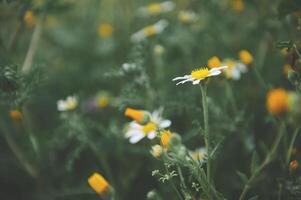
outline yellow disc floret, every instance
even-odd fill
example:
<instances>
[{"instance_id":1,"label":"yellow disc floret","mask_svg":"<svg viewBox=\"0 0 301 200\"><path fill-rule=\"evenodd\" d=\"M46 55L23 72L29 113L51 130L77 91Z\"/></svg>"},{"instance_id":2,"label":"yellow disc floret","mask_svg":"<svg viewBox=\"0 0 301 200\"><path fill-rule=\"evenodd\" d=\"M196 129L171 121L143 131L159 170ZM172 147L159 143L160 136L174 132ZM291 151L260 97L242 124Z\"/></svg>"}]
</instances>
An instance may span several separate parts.
<instances>
[{"instance_id":1,"label":"yellow disc floret","mask_svg":"<svg viewBox=\"0 0 301 200\"><path fill-rule=\"evenodd\" d=\"M168 130L163 131L161 133L161 138L160 136L161 143L164 148L167 148L170 140L172 136L172 133Z\"/></svg>"},{"instance_id":2,"label":"yellow disc floret","mask_svg":"<svg viewBox=\"0 0 301 200\"><path fill-rule=\"evenodd\" d=\"M153 131L155 131L157 129L157 125L156 124L152 122L148 122L147 124L143 126L142 130L144 133L146 135Z\"/></svg>"},{"instance_id":3,"label":"yellow disc floret","mask_svg":"<svg viewBox=\"0 0 301 200\"><path fill-rule=\"evenodd\" d=\"M267 108L270 113L274 115L279 115L289 110L289 96L287 91L281 88L277 88L279 89L274 89L268 92L267 97Z\"/></svg>"},{"instance_id":4,"label":"yellow disc floret","mask_svg":"<svg viewBox=\"0 0 301 200\"><path fill-rule=\"evenodd\" d=\"M191 77L195 79L201 80L204 79L210 75L210 72L208 68L199 68L201 69L196 69L191 72Z\"/></svg>"},{"instance_id":5,"label":"yellow disc floret","mask_svg":"<svg viewBox=\"0 0 301 200\"><path fill-rule=\"evenodd\" d=\"M239 53L239 57L242 62L247 65L252 63L253 61L253 57L251 53L249 51L245 50L241 50Z\"/></svg>"},{"instance_id":6,"label":"yellow disc floret","mask_svg":"<svg viewBox=\"0 0 301 200\"><path fill-rule=\"evenodd\" d=\"M156 34L157 32L157 31L154 25L150 25L152 26L148 26L143 29L143 31L144 35L148 37Z\"/></svg>"},{"instance_id":7,"label":"yellow disc floret","mask_svg":"<svg viewBox=\"0 0 301 200\"><path fill-rule=\"evenodd\" d=\"M147 7L147 11L151 14L156 14L161 12L161 5L158 3L151 3L153 4L149 4Z\"/></svg>"},{"instance_id":8,"label":"yellow disc floret","mask_svg":"<svg viewBox=\"0 0 301 200\"><path fill-rule=\"evenodd\" d=\"M220 67L222 65L220 59L216 56L214 56L210 58L207 63L209 68Z\"/></svg>"},{"instance_id":9,"label":"yellow disc floret","mask_svg":"<svg viewBox=\"0 0 301 200\"><path fill-rule=\"evenodd\" d=\"M91 187L95 190L95 192L101 195L104 195L107 191L109 187L109 183L106 180L102 175L98 173L94 173L93 175L89 177L88 182Z\"/></svg>"},{"instance_id":10,"label":"yellow disc floret","mask_svg":"<svg viewBox=\"0 0 301 200\"><path fill-rule=\"evenodd\" d=\"M108 23L104 23L100 25L98 29L98 35L103 38L107 38L111 36L112 36L114 29L112 25Z\"/></svg>"}]
</instances>

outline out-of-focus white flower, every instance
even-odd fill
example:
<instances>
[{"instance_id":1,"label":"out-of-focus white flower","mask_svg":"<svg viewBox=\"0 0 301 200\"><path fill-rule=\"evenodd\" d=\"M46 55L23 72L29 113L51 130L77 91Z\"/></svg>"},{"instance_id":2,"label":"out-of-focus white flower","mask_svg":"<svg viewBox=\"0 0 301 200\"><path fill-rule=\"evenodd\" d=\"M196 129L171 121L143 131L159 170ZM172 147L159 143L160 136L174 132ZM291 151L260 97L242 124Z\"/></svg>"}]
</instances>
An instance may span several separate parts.
<instances>
[{"instance_id":1,"label":"out-of-focus white flower","mask_svg":"<svg viewBox=\"0 0 301 200\"><path fill-rule=\"evenodd\" d=\"M126 72L134 70L138 67L137 66L135 63L123 63L122 66L122 70Z\"/></svg>"},{"instance_id":2,"label":"out-of-focus white flower","mask_svg":"<svg viewBox=\"0 0 301 200\"><path fill-rule=\"evenodd\" d=\"M207 152L206 148L205 147L201 147L193 151L189 151L189 153L192 159L196 161L203 162L205 159Z\"/></svg>"},{"instance_id":3,"label":"out-of-focus white flower","mask_svg":"<svg viewBox=\"0 0 301 200\"><path fill-rule=\"evenodd\" d=\"M141 16L145 16L156 15L162 13L170 12L171 11L175 8L175 4L171 1L165 1L161 3L153 3L146 5L148 6L144 6L140 8L139 7L138 14Z\"/></svg>"},{"instance_id":4,"label":"out-of-focus white flower","mask_svg":"<svg viewBox=\"0 0 301 200\"><path fill-rule=\"evenodd\" d=\"M192 70L191 74L190 75L186 75L181 77L177 77L171 80L174 81L181 80L176 85L182 84L188 82L192 82L194 86L195 85L199 84L201 81L207 78L212 76L216 76L220 74L221 74L221 70L223 70L227 68L227 66L223 66L219 67L216 67L211 69L205 68L201 68Z\"/></svg>"},{"instance_id":5,"label":"out-of-focus white flower","mask_svg":"<svg viewBox=\"0 0 301 200\"><path fill-rule=\"evenodd\" d=\"M223 65L227 65L229 67L224 71L226 76L228 79L239 80L241 78L241 74L244 73L246 73L248 70L247 66L243 63L242 62L231 59L225 59L222 63Z\"/></svg>"},{"instance_id":6,"label":"out-of-focus white flower","mask_svg":"<svg viewBox=\"0 0 301 200\"><path fill-rule=\"evenodd\" d=\"M153 156L156 158L159 158L162 154L164 151L163 147L160 145L156 145L152 146L152 148L150 152L152 155Z\"/></svg>"},{"instance_id":7,"label":"out-of-focus white flower","mask_svg":"<svg viewBox=\"0 0 301 200\"><path fill-rule=\"evenodd\" d=\"M154 47L154 52L155 54L160 56L160 55L164 54L165 50L165 49L162 45L156 44Z\"/></svg>"},{"instance_id":8,"label":"out-of-focus white flower","mask_svg":"<svg viewBox=\"0 0 301 200\"><path fill-rule=\"evenodd\" d=\"M59 100L57 103L57 107L58 111L66 111L73 110L77 107L78 103L77 98L74 96L69 96L65 99L67 100Z\"/></svg>"},{"instance_id":9,"label":"out-of-focus white flower","mask_svg":"<svg viewBox=\"0 0 301 200\"><path fill-rule=\"evenodd\" d=\"M147 26L133 34L131 37L131 41L136 43L141 41L147 38L148 37L159 34L168 26L168 21L164 19L163 19L152 25Z\"/></svg>"},{"instance_id":10,"label":"out-of-focus white flower","mask_svg":"<svg viewBox=\"0 0 301 200\"><path fill-rule=\"evenodd\" d=\"M180 11L178 15L178 20L183 23L187 23L186 24L195 22L198 18L197 14L191 11Z\"/></svg>"},{"instance_id":11,"label":"out-of-focus white flower","mask_svg":"<svg viewBox=\"0 0 301 200\"><path fill-rule=\"evenodd\" d=\"M142 125L138 123L135 121L130 122L127 128L125 135L126 138L129 138L130 143L134 144L138 142L145 137L149 139L153 139L155 138L157 134L157 130L163 129L168 127L171 125L171 121L166 119L164 119L161 117L163 110L164 109L159 109L152 112L154 113L149 113L150 116L150 120L146 124Z\"/></svg>"}]
</instances>

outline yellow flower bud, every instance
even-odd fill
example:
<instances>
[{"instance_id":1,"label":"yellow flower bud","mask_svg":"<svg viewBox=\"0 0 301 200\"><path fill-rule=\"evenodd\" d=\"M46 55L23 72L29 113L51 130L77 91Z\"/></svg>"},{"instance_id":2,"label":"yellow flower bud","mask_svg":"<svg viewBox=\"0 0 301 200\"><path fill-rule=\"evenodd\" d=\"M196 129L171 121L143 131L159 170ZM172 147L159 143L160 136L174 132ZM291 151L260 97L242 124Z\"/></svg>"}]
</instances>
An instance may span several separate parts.
<instances>
[{"instance_id":1,"label":"yellow flower bud","mask_svg":"<svg viewBox=\"0 0 301 200\"><path fill-rule=\"evenodd\" d=\"M106 193L109 187L109 183L106 180L102 175L98 173L94 173L93 175L88 178L88 182L90 186L94 189L95 192L101 195L107 194Z\"/></svg>"}]
</instances>

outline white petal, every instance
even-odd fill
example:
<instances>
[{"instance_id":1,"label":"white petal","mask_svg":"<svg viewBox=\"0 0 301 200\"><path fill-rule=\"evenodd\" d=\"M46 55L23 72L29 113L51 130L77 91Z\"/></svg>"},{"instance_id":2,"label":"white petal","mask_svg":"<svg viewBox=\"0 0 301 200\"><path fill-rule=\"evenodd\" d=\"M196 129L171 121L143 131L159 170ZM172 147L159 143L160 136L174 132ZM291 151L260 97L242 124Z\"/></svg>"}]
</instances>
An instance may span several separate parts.
<instances>
[{"instance_id":1,"label":"white petal","mask_svg":"<svg viewBox=\"0 0 301 200\"><path fill-rule=\"evenodd\" d=\"M197 79L199 80L194 80L193 83L193 85L195 85L199 84L201 80L204 80L202 79Z\"/></svg>"},{"instance_id":2,"label":"white petal","mask_svg":"<svg viewBox=\"0 0 301 200\"><path fill-rule=\"evenodd\" d=\"M216 76L222 73L220 72L222 71L216 70L215 71L211 71L209 76Z\"/></svg>"},{"instance_id":3,"label":"white petal","mask_svg":"<svg viewBox=\"0 0 301 200\"><path fill-rule=\"evenodd\" d=\"M160 128L166 128L170 126L171 125L171 121L169 120L162 120L159 125Z\"/></svg>"},{"instance_id":4,"label":"white petal","mask_svg":"<svg viewBox=\"0 0 301 200\"><path fill-rule=\"evenodd\" d=\"M232 73L231 76L232 79L235 80L239 80L241 76L239 69L233 69L231 73Z\"/></svg>"},{"instance_id":5,"label":"white petal","mask_svg":"<svg viewBox=\"0 0 301 200\"><path fill-rule=\"evenodd\" d=\"M153 131L149 133L148 133L147 137L149 138L147 139L154 139L156 137L156 133L157 132Z\"/></svg>"},{"instance_id":6,"label":"white petal","mask_svg":"<svg viewBox=\"0 0 301 200\"><path fill-rule=\"evenodd\" d=\"M173 79L172 80L172 81L181 80L185 79L190 78L190 75L186 75L181 77L177 77Z\"/></svg>"},{"instance_id":7,"label":"white petal","mask_svg":"<svg viewBox=\"0 0 301 200\"><path fill-rule=\"evenodd\" d=\"M195 78L190 78L185 80L184 80L177 83L176 85L182 84L189 81L193 81L194 79Z\"/></svg>"},{"instance_id":8,"label":"white petal","mask_svg":"<svg viewBox=\"0 0 301 200\"><path fill-rule=\"evenodd\" d=\"M237 67L240 72L244 73L248 71L248 69L246 65L241 63L240 63L236 65L238 66Z\"/></svg>"},{"instance_id":9,"label":"white petal","mask_svg":"<svg viewBox=\"0 0 301 200\"><path fill-rule=\"evenodd\" d=\"M228 68L228 66L223 66L219 67L215 67L211 69L210 68L210 72L218 71Z\"/></svg>"},{"instance_id":10,"label":"white petal","mask_svg":"<svg viewBox=\"0 0 301 200\"><path fill-rule=\"evenodd\" d=\"M135 135L139 135L144 134L140 131L142 130L129 130L125 133L125 137L127 138L131 137Z\"/></svg>"},{"instance_id":11,"label":"white petal","mask_svg":"<svg viewBox=\"0 0 301 200\"><path fill-rule=\"evenodd\" d=\"M137 134L135 135L131 137L130 136L129 142L130 140L130 143L134 144L138 142L142 139L143 139L145 135L143 134Z\"/></svg>"},{"instance_id":12,"label":"white petal","mask_svg":"<svg viewBox=\"0 0 301 200\"><path fill-rule=\"evenodd\" d=\"M141 129L142 127L143 126L137 123L138 122L132 121L134 122L130 122L129 127L131 129Z\"/></svg>"}]
</instances>

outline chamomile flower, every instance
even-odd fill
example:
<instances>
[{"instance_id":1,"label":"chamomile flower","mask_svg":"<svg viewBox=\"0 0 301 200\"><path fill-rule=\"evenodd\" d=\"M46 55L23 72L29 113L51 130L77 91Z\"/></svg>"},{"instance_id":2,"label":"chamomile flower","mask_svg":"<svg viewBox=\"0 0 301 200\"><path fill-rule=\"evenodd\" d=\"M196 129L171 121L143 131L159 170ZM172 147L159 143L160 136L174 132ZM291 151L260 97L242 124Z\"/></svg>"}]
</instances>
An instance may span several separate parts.
<instances>
[{"instance_id":1,"label":"chamomile flower","mask_svg":"<svg viewBox=\"0 0 301 200\"><path fill-rule=\"evenodd\" d=\"M67 100L59 100L57 103L57 107L58 111L66 111L73 110L77 107L78 103L78 101L76 97L74 96L69 96L65 99Z\"/></svg>"},{"instance_id":2,"label":"chamomile flower","mask_svg":"<svg viewBox=\"0 0 301 200\"><path fill-rule=\"evenodd\" d=\"M189 153L192 159L196 161L203 162L205 159L207 152L206 148L205 147L201 147L193 151L189 151Z\"/></svg>"},{"instance_id":3,"label":"chamomile flower","mask_svg":"<svg viewBox=\"0 0 301 200\"><path fill-rule=\"evenodd\" d=\"M177 77L173 79L172 80L172 81L176 81L181 80L176 85L182 84L188 82L192 82L194 86L195 85L198 84L203 80L207 78L212 76L216 76L220 74L221 74L221 70L223 70L227 68L227 66L220 66L222 67L217 67L210 69L209 69L206 67L192 70L190 74L191 75L186 75L181 77Z\"/></svg>"},{"instance_id":4,"label":"chamomile flower","mask_svg":"<svg viewBox=\"0 0 301 200\"><path fill-rule=\"evenodd\" d=\"M198 17L196 13L191 11L180 11L178 15L178 19L181 23L188 24L196 22L198 19Z\"/></svg>"},{"instance_id":5,"label":"chamomile flower","mask_svg":"<svg viewBox=\"0 0 301 200\"><path fill-rule=\"evenodd\" d=\"M164 31L164 30L168 25L168 21L163 19L152 25L147 26L133 34L131 37L131 41L136 43L140 42L145 39L151 36L159 34Z\"/></svg>"},{"instance_id":6,"label":"chamomile flower","mask_svg":"<svg viewBox=\"0 0 301 200\"><path fill-rule=\"evenodd\" d=\"M227 70L225 70L226 77L229 79L238 80L241 78L241 74L244 73L246 73L248 70L247 66L243 63L242 62L231 59L226 59L221 63L228 66Z\"/></svg>"},{"instance_id":7,"label":"chamomile flower","mask_svg":"<svg viewBox=\"0 0 301 200\"><path fill-rule=\"evenodd\" d=\"M134 144L138 142L145 137L149 139L153 139L155 138L157 134L157 130L163 129L168 127L171 125L171 121L166 119L164 119L161 117L163 109L158 109L160 110L156 110L152 113L150 113L150 119L146 124L142 125L136 121L134 121L130 122L127 128L125 135L126 138L129 138L130 143Z\"/></svg>"},{"instance_id":8,"label":"chamomile flower","mask_svg":"<svg viewBox=\"0 0 301 200\"><path fill-rule=\"evenodd\" d=\"M146 6L139 8L138 12L140 16L146 16L155 15L172 11L175 7L175 4L171 1L165 1L161 3L152 3Z\"/></svg>"}]
</instances>

